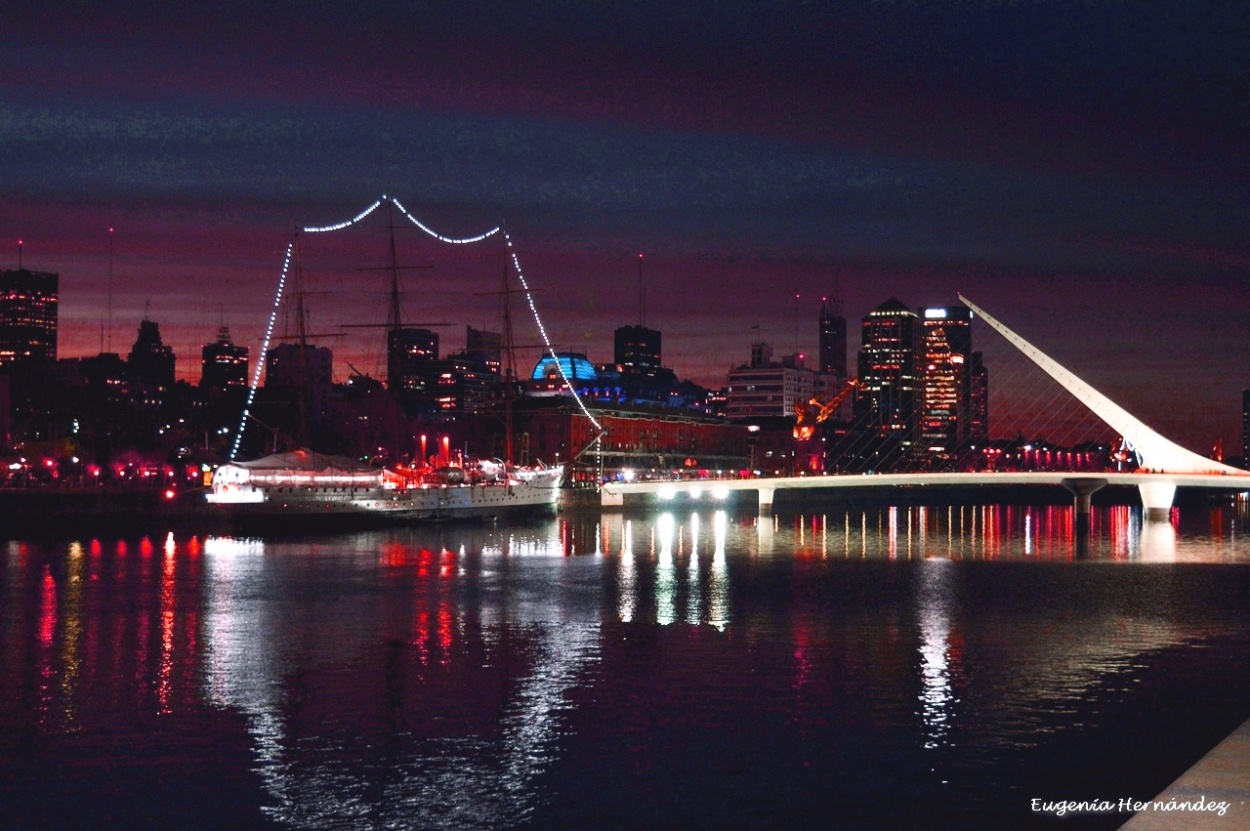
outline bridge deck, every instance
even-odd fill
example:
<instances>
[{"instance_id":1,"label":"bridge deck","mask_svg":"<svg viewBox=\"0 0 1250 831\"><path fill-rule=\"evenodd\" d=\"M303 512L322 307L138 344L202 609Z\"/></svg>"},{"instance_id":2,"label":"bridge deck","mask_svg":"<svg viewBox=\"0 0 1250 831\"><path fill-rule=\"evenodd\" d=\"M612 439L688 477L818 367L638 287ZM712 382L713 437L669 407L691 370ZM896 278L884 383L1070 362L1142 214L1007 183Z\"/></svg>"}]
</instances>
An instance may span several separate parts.
<instances>
[{"instance_id":1,"label":"bridge deck","mask_svg":"<svg viewBox=\"0 0 1250 831\"><path fill-rule=\"evenodd\" d=\"M944 472L824 475L789 477L680 480L655 480L604 484L603 491L612 495L651 493L675 490L681 493L692 489L759 490L883 487L896 486L979 486L1044 485L1061 486L1068 480L1100 480L1109 485L1134 486L1156 483L1185 487L1208 488L1223 490L1250 490L1250 472L1240 475L1218 473L1200 474L1034 471L1006 471L1002 472Z\"/></svg>"}]
</instances>

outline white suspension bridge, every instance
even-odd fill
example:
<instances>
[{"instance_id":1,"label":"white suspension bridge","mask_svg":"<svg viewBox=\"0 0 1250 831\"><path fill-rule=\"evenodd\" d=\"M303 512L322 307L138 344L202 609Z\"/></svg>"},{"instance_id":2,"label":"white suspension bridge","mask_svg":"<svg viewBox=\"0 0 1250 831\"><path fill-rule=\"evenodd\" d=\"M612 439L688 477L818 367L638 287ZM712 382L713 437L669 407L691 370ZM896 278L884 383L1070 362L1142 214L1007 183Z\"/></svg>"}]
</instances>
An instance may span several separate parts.
<instances>
[{"instance_id":1,"label":"white suspension bridge","mask_svg":"<svg viewBox=\"0 0 1250 831\"><path fill-rule=\"evenodd\" d=\"M1006 340L1135 447L1141 459L1140 472L1037 471L913 472L870 474L841 474L683 482L661 481L616 482L602 485L601 500L603 507L622 507L629 500L664 502L675 500L690 502L725 499L734 491L757 492L760 510L771 510L778 492L790 490L833 491L852 488L927 487L1004 487L1026 485L1063 487L1073 494L1078 525L1087 527L1092 494L1109 485L1137 486L1147 519L1168 520L1178 487L1226 491L1250 490L1250 471L1238 469L1199 455L1167 439L962 295L960 300Z\"/></svg>"}]
</instances>

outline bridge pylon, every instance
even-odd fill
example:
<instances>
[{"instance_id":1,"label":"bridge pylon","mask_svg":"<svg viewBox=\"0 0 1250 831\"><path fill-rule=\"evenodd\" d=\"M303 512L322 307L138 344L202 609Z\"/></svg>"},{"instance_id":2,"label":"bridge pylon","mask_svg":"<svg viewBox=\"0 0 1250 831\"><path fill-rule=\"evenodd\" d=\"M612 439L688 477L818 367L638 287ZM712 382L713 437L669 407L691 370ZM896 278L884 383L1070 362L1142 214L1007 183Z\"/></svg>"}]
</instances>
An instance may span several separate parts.
<instances>
[{"instance_id":1,"label":"bridge pylon","mask_svg":"<svg viewBox=\"0 0 1250 831\"><path fill-rule=\"evenodd\" d=\"M1131 443L1140 455L1143 467L1155 472L1170 474L1215 474L1244 476L1246 472L1204 457L1177 444L1161 435L1103 394L962 295L958 296L963 303L1103 421ZM1147 518L1165 521L1169 516L1177 484L1153 477L1151 482L1138 486Z\"/></svg>"}]
</instances>

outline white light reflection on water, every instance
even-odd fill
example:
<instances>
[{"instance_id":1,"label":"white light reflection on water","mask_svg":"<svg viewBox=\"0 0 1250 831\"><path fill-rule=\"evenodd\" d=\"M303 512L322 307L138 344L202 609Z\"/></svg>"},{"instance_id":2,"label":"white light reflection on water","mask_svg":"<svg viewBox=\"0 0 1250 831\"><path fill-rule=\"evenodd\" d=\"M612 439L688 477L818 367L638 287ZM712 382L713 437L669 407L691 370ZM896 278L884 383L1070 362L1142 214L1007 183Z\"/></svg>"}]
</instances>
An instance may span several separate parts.
<instances>
[{"instance_id":1,"label":"white light reflection on water","mask_svg":"<svg viewBox=\"0 0 1250 831\"><path fill-rule=\"evenodd\" d=\"M672 514L666 512L659 517L656 526L660 544L656 574L655 595L657 624L667 625L676 621L676 572L672 549L675 522Z\"/></svg>"},{"instance_id":2,"label":"white light reflection on water","mask_svg":"<svg viewBox=\"0 0 1250 831\"><path fill-rule=\"evenodd\" d=\"M509 601L510 589L490 602L504 605L508 627L525 637L527 669L513 677L496 733L487 738L473 733L421 740L393 733L386 739L401 749L384 760L388 771L380 788L376 762L352 760L355 744L333 735L308 734L309 724L288 724L286 693L292 675L315 669L298 646L273 634L301 632L307 603L290 601L286 581L307 579L308 546L206 540L205 695L215 706L235 708L247 716L255 769L274 804L261 809L277 820L295 827L348 829L401 828L498 828L522 822L541 798L534 781L552 763L572 691L588 668L600 660L601 596L595 584L565 584L537 593L521 590L526 602ZM354 633L332 624L317 632L305 647L317 644L314 660L342 662L374 647L381 636L378 621L365 620ZM562 557L558 532L508 540L511 551L561 564L572 561ZM367 550L370 538L364 537L365 551L344 546L336 564L351 573L358 563L378 563L384 559ZM506 560L496 541L479 549ZM540 575L549 567L536 559L529 576ZM467 638L461 606L456 637ZM432 573L423 580L450 580L459 576ZM365 607L352 607L350 614L359 615Z\"/></svg>"},{"instance_id":3,"label":"white light reflection on water","mask_svg":"<svg viewBox=\"0 0 1250 831\"><path fill-rule=\"evenodd\" d=\"M829 548L829 554L846 558L906 559L920 557L941 557L952 560L1006 560L1055 561L1094 560L1124 562L1183 563L1250 563L1250 539L1234 508L1178 509L1171 522L1144 520L1140 507L1124 506L1096 509L1088 544L1076 540L1071 507L1061 506L975 506L938 512L923 507L820 514L813 520L840 528L842 540ZM804 542L805 526L776 525L777 518L760 519L761 539L767 537L769 548L781 555Z\"/></svg>"},{"instance_id":4,"label":"white light reflection on water","mask_svg":"<svg viewBox=\"0 0 1250 831\"><path fill-rule=\"evenodd\" d=\"M922 689L920 697L920 713L924 726L924 748L933 750L944 744L951 729L952 709L956 699L952 689L949 645L951 596L953 588L952 567L950 560L935 558L924 560L921 564L917 602L917 618L919 622L921 644L919 648Z\"/></svg>"},{"instance_id":5,"label":"white light reflection on water","mask_svg":"<svg viewBox=\"0 0 1250 831\"><path fill-rule=\"evenodd\" d=\"M698 551L700 532L700 517L698 513L693 513L690 520L691 528L690 556L687 571L687 599L686 622L695 625L700 624L702 617L702 596L700 584L700 561Z\"/></svg>"},{"instance_id":6,"label":"white light reflection on water","mask_svg":"<svg viewBox=\"0 0 1250 831\"><path fill-rule=\"evenodd\" d=\"M726 559L726 541L728 521L725 510L719 510L714 514L713 523L714 549L708 587L709 603L708 622L719 630L724 631L729 622L729 577Z\"/></svg>"},{"instance_id":7,"label":"white light reflection on water","mask_svg":"<svg viewBox=\"0 0 1250 831\"><path fill-rule=\"evenodd\" d=\"M295 802L284 773L282 720L279 711L282 701L280 668L274 663L275 628L281 628L271 618L271 605L256 594L263 581L265 545L261 540L208 537L204 543L205 596L204 610L204 680L206 697L214 706L234 708L246 714L256 762L255 769L280 807Z\"/></svg>"},{"instance_id":8,"label":"white light reflection on water","mask_svg":"<svg viewBox=\"0 0 1250 831\"><path fill-rule=\"evenodd\" d=\"M622 550L619 558L617 584L619 596L618 601L618 617L623 622L632 622L637 604L638 589L635 559L632 546L633 526L632 521L625 521L622 537Z\"/></svg>"}]
</instances>

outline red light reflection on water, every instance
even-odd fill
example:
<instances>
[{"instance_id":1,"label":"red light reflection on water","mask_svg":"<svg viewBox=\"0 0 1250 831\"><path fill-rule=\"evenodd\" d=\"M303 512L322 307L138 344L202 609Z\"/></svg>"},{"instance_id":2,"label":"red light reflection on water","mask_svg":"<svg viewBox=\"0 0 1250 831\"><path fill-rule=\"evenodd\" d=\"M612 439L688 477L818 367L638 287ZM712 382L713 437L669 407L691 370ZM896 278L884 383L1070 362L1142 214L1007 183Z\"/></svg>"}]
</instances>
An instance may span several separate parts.
<instances>
[{"instance_id":1,"label":"red light reflection on water","mask_svg":"<svg viewBox=\"0 0 1250 831\"><path fill-rule=\"evenodd\" d=\"M160 588L161 608L160 614L161 646L161 655L158 670L157 690L158 700L158 713L170 714L171 684L174 662L175 608L176 595L175 590L176 550L171 538L163 558Z\"/></svg>"},{"instance_id":2,"label":"red light reflection on water","mask_svg":"<svg viewBox=\"0 0 1250 831\"><path fill-rule=\"evenodd\" d=\"M39 626L41 648L50 649L53 641L57 619L56 598L56 584L49 565L45 565L41 586Z\"/></svg>"},{"instance_id":3,"label":"red light reflection on water","mask_svg":"<svg viewBox=\"0 0 1250 831\"><path fill-rule=\"evenodd\" d=\"M453 620L450 605L441 601L438 612L438 629L439 645L442 653L440 663L446 665L450 662L453 630L452 624Z\"/></svg>"},{"instance_id":4,"label":"red light reflection on water","mask_svg":"<svg viewBox=\"0 0 1250 831\"><path fill-rule=\"evenodd\" d=\"M416 614L415 619L416 626L415 639L419 660L422 665L427 665L429 660L430 615L427 609L420 608ZM424 606L423 599L419 605Z\"/></svg>"},{"instance_id":5,"label":"red light reflection on water","mask_svg":"<svg viewBox=\"0 0 1250 831\"><path fill-rule=\"evenodd\" d=\"M1220 540L1224 539L1225 519L1224 505L1219 505L1213 507L1209 512L1208 517L1209 521L1208 530L1209 536L1214 540ZM1179 516L1177 511L1173 511L1170 517L1175 527L1179 525Z\"/></svg>"},{"instance_id":6,"label":"red light reflection on water","mask_svg":"<svg viewBox=\"0 0 1250 831\"><path fill-rule=\"evenodd\" d=\"M57 622L57 603L56 584L49 565L45 565L41 585L39 610L38 691L38 721L42 724L47 722L52 710L52 691L56 676L55 657L53 646Z\"/></svg>"}]
</instances>

